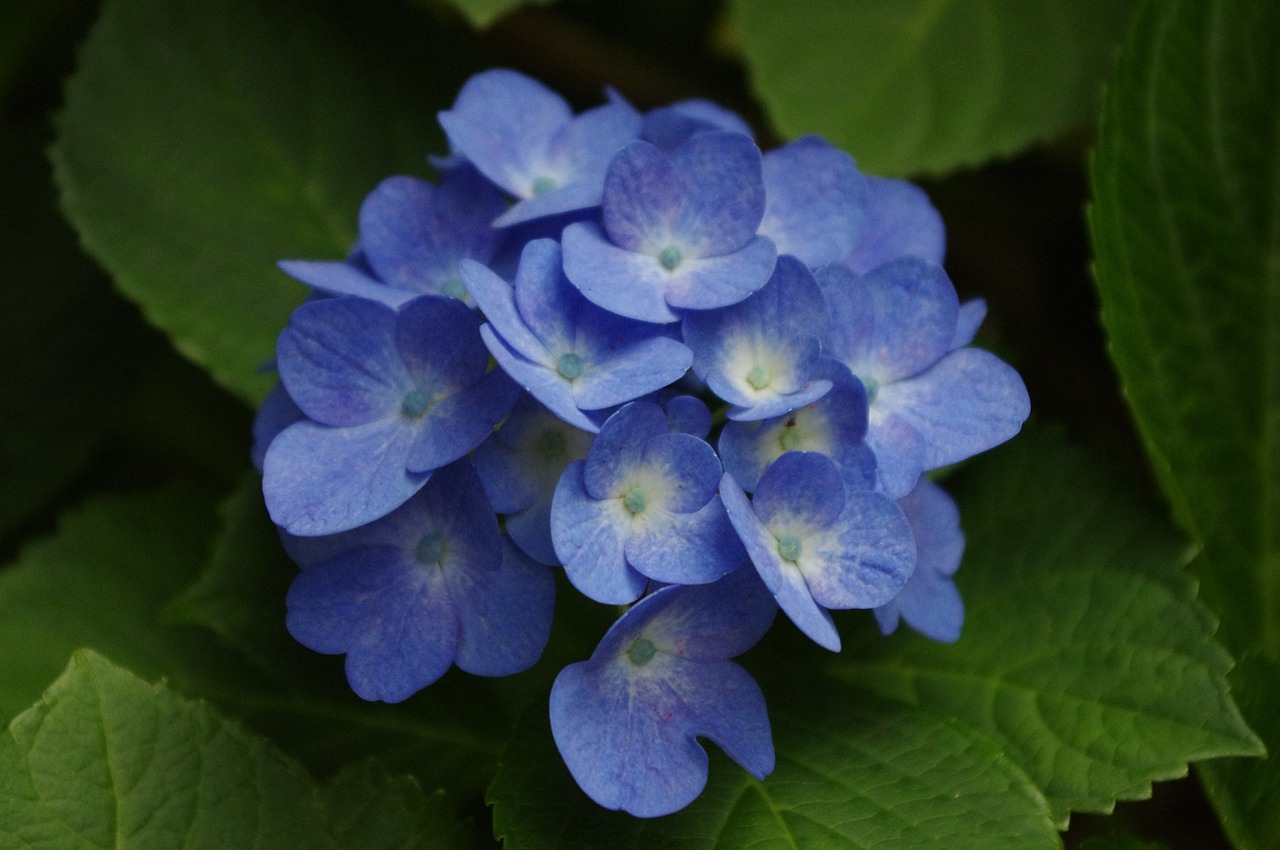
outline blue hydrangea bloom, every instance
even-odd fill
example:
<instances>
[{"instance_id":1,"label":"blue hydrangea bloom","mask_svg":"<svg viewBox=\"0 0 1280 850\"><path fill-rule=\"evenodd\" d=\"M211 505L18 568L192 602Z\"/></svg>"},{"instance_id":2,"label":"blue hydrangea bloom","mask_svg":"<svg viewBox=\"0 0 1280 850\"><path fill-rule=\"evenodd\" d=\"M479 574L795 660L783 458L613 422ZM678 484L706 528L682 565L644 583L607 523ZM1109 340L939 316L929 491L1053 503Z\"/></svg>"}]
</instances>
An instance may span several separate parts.
<instances>
[{"instance_id":1,"label":"blue hydrangea bloom","mask_svg":"<svg viewBox=\"0 0 1280 850\"><path fill-rule=\"evenodd\" d=\"M252 436L251 459L257 471L262 472L267 449L277 434L289 426L306 418L302 412L289 396L283 384L278 380L257 411L252 427Z\"/></svg>"},{"instance_id":2,"label":"blue hydrangea bloom","mask_svg":"<svg viewBox=\"0 0 1280 850\"><path fill-rule=\"evenodd\" d=\"M590 303L563 277L560 245L549 239L538 239L527 244L517 270L514 288L479 263L464 261L461 268L466 283L489 322L482 329L483 340L503 370L566 422L594 433L599 427L589 412L622 404L657 390L679 379L690 366L693 354L664 327L618 317Z\"/></svg>"},{"instance_id":3,"label":"blue hydrangea bloom","mask_svg":"<svg viewBox=\"0 0 1280 850\"><path fill-rule=\"evenodd\" d=\"M817 275L833 317L824 351L846 363L866 387L870 408L867 441L876 455L880 485L891 498L901 498L911 491L922 472L954 463L999 444L1016 434L1029 414L1029 400L1020 377L1012 368L985 350L952 346L969 332L973 314L962 327L960 306L951 282L939 265L911 257L893 260L860 277L841 266L825 267Z\"/></svg>"},{"instance_id":4,"label":"blue hydrangea bloom","mask_svg":"<svg viewBox=\"0 0 1280 850\"><path fill-rule=\"evenodd\" d=\"M753 492L766 469L783 454L789 451L809 451L823 453L835 462L845 482L846 490L873 490L876 484L876 458L864 441L868 423L868 405L864 387L844 364L831 358L822 357L815 367L815 375L831 381L832 389L821 398L786 414L763 421L727 421L720 434L717 449L725 469L746 492Z\"/></svg>"},{"instance_id":5,"label":"blue hydrangea bloom","mask_svg":"<svg viewBox=\"0 0 1280 850\"><path fill-rule=\"evenodd\" d=\"M779 254L792 254L811 268L839 262L853 253L862 231L869 191L867 179L857 168L852 157L817 136L806 136L764 155L761 166L767 202L759 232L773 241Z\"/></svg>"},{"instance_id":6,"label":"blue hydrangea bloom","mask_svg":"<svg viewBox=\"0 0 1280 850\"><path fill-rule=\"evenodd\" d=\"M839 651L840 639L828 609L872 608L885 604L900 591L913 571L916 554L910 528L902 511L894 502L874 491L846 492L833 460L816 452L788 452L777 459L760 479L751 502L730 475L725 474L720 491L729 516L758 572L784 612L806 635L824 648Z\"/></svg>"},{"instance_id":7,"label":"blue hydrangea bloom","mask_svg":"<svg viewBox=\"0 0 1280 850\"><path fill-rule=\"evenodd\" d=\"M480 676L503 676L527 669L539 658L549 636L554 600L554 580L549 570L525 557L500 535L496 518L470 462L462 459L436 472L416 496L382 520L313 545L290 550L296 555L309 551L321 557L301 560L302 569L287 594L287 628L296 639L316 652L346 655L346 674L353 690L364 699L398 703L437 680L451 665Z\"/></svg>"},{"instance_id":8,"label":"blue hydrangea bloom","mask_svg":"<svg viewBox=\"0 0 1280 850\"><path fill-rule=\"evenodd\" d=\"M697 133L724 130L738 133L748 137L752 136L750 125L738 114L710 101L695 98L680 101L651 110L643 116L641 139L652 143L665 151L674 150Z\"/></svg>"},{"instance_id":9,"label":"blue hydrangea bloom","mask_svg":"<svg viewBox=\"0 0 1280 850\"><path fill-rule=\"evenodd\" d=\"M899 595L874 611L882 632L887 635L895 631L900 618L916 631L938 641L953 642L959 639L964 617L963 601L952 578L960 566L965 544L956 505L941 487L923 477L909 495L898 502L910 525L916 545L916 569Z\"/></svg>"},{"instance_id":10,"label":"blue hydrangea bloom","mask_svg":"<svg viewBox=\"0 0 1280 850\"><path fill-rule=\"evenodd\" d=\"M263 488L268 509L275 523L295 535L326 535L348 530L380 518L402 504L423 486L432 470L458 459L478 446L512 407L520 390L499 370L487 372L488 354L479 335L479 318L460 301L426 294L409 303L398 313L379 303L355 298L325 299L304 304L295 311L277 344L277 365L288 394L307 417L277 434L265 454Z\"/></svg>"},{"instance_id":11,"label":"blue hydrangea bloom","mask_svg":"<svg viewBox=\"0 0 1280 850\"><path fill-rule=\"evenodd\" d=\"M705 442L687 433L673 433L660 406L649 402L632 402L607 419L584 461L575 461L564 470L552 501L551 526L555 551L575 587L591 599L608 604L628 604L641 596L650 579L665 583L698 584L711 582L737 567L745 556L716 492L722 469L713 449Z\"/></svg>"},{"instance_id":12,"label":"blue hydrangea bloom","mask_svg":"<svg viewBox=\"0 0 1280 850\"><path fill-rule=\"evenodd\" d=\"M682 322L683 337L693 352L693 370L719 397L731 403L728 413L729 419L749 421L772 418L821 398L831 387L831 381L815 377L821 339L826 335L829 318L823 294L809 270L798 259L785 255L779 259L768 284L744 300L727 308L690 313Z\"/></svg>"},{"instance_id":13,"label":"blue hydrangea bloom","mask_svg":"<svg viewBox=\"0 0 1280 850\"><path fill-rule=\"evenodd\" d=\"M473 163L485 176L519 200L494 222L502 226L599 205L609 158L630 141L639 137L641 116L626 103L612 102L575 116L566 100L531 78L509 69L495 69L472 76L460 91L451 109L439 113L439 120L454 151Z\"/></svg>"},{"instance_id":14,"label":"blue hydrangea bloom","mask_svg":"<svg viewBox=\"0 0 1280 850\"><path fill-rule=\"evenodd\" d=\"M707 737L757 779L764 779L775 767L771 733L762 692L748 673L730 659L751 648L768 629L777 607L750 568L743 568L712 585L664 587L635 605L612 626L588 661L569 665L558 675L550 696L551 729L558 748L575 781L599 806L653 818L680 810L701 793L708 776L708 757L696 738Z\"/></svg>"},{"instance_id":15,"label":"blue hydrangea bloom","mask_svg":"<svg viewBox=\"0 0 1280 850\"><path fill-rule=\"evenodd\" d=\"M586 457L593 439L592 433L570 426L529 395L524 395L498 430L477 449L473 459L495 511L505 515L505 528L514 543L529 556L545 564L559 564L551 538L550 516L552 497L561 474L569 463Z\"/></svg>"},{"instance_id":16,"label":"blue hydrangea bloom","mask_svg":"<svg viewBox=\"0 0 1280 850\"><path fill-rule=\"evenodd\" d=\"M766 205L760 153L750 138L734 132L716 131L696 134L670 153L642 140L627 145L611 162L606 175L602 209L603 226L583 222L566 227L562 239L566 274L588 299L612 312L644 321L664 323L677 321L676 309L707 309L734 304L765 284L772 272L777 252L769 239L756 235Z\"/></svg>"}]
</instances>

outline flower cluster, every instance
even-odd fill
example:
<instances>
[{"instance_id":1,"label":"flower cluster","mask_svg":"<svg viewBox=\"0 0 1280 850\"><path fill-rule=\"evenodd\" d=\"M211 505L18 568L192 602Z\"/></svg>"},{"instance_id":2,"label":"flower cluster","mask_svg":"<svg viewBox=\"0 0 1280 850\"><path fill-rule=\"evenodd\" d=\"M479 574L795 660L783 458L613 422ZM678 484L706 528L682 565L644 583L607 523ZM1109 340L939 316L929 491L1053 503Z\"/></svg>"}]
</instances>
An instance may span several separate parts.
<instances>
[{"instance_id":1,"label":"flower cluster","mask_svg":"<svg viewBox=\"0 0 1280 850\"><path fill-rule=\"evenodd\" d=\"M954 502L924 474L1010 439L1030 412L1017 372L971 342L986 311L981 301L962 304L942 267L943 229L922 191L905 182L864 176L847 154L812 136L762 154L742 119L712 104L693 100L643 113L619 97L577 115L560 96L515 71L493 70L471 78L439 120L451 145L438 184L392 176L372 191L359 211L359 243L344 261L283 261L282 269L314 290L279 336L275 363L281 379L254 426L266 506L301 570L288 595L287 627L300 642L321 653L345 654L349 684L364 699L399 702L433 682L452 665L473 674L501 677L535 663L551 629L556 566L577 591L602 604L628 606L590 658L561 670L549 697L553 736L582 790L603 806L650 817L678 810L698 795L707 778L706 736L757 778L772 771L774 757L763 695L735 658L761 639L780 609L805 635L833 652L841 645L830 610L872 609L885 634L902 621L935 640L957 640L964 612L953 579L964 546Z\"/></svg>"}]
</instances>

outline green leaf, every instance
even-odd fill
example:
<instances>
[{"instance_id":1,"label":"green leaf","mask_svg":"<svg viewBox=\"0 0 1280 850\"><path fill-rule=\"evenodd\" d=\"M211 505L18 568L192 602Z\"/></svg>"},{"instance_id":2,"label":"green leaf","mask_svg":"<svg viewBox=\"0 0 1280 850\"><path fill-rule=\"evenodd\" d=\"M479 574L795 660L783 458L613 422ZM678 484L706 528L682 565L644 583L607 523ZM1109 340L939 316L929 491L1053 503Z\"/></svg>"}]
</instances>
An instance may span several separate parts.
<instances>
[{"instance_id":1,"label":"green leaf","mask_svg":"<svg viewBox=\"0 0 1280 850\"><path fill-rule=\"evenodd\" d=\"M577 789L552 744L545 711L531 712L514 736L487 798L494 807L494 831L508 850L545 850L588 846L690 848L789 847L875 847L881 850L936 848L985 850L1060 847L1044 800L1025 775L1002 756L989 740L965 725L827 681L821 699L786 702L771 709L777 759L776 771L762 784L715 751L707 788L693 804L672 816L646 820L600 809Z\"/></svg>"},{"instance_id":2,"label":"green leaf","mask_svg":"<svg viewBox=\"0 0 1280 850\"><path fill-rule=\"evenodd\" d=\"M909 0L813 0L803 3L779 3L768 0L734 0L731 4L753 84L778 130L787 137L814 132L852 153L866 172L883 174L938 173L1008 155L1092 120L1096 113L1099 85L1128 15L1129 3L1112 0Z\"/></svg>"},{"instance_id":3,"label":"green leaf","mask_svg":"<svg viewBox=\"0 0 1280 850\"><path fill-rule=\"evenodd\" d=\"M443 149L433 114L451 100L469 65L460 52L465 41L446 31L425 31L419 22L382 3L376 16L360 5L323 2L260 3L242 0L213 4L189 0L113 0L107 3L81 53L79 69L69 84L53 156L65 210L91 252L182 352L208 369L218 381L252 402L261 399L271 384L259 367L274 355L274 339L305 290L273 266L282 258L341 259L352 245L360 201L380 180L398 171L422 172L427 152Z\"/></svg>"},{"instance_id":4,"label":"green leaf","mask_svg":"<svg viewBox=\"0 0 1280 850\"><path fill-rule=\"evenodd\" d=\"M1280 748L1280 726L1273 711L1260 708L1280 687L1280 424L1280 116L1280 58L1273 47L1280 28L1280 6L1246 0L1181 0L1145 3L1137 17L1105 106L1099 149L1093 172L1095 200L1089 217L1096 251L1096 275L1113 357L1157 477L1180 523L1203 548L1197 564L1206 600L1222 617L1222 640L1239 656L1261 653L1261 660L1232 679L1251 720L1273 752ZM1207 766L1206 783L1237 846L1262 848L1280 845L1280 761Z\"/></svg>"},{"instance_id":5,"label":"green leaf","mask_svg":"<svg viewBox=\"0 0 1280 850\"><path fill-rule=\"evenodd\" d=\"M553 0L451 0L452 4L465 14L474 25L481 28L486 27L502 16L523 6L532 5L546 5Z\"/></svg>"},{"instance_id":6,"label":"green leaf","mask_svg":"<svg viewBox=\"0 0 1280 850\"><path fill-rule=\"evenodd\" d=\"M1188 762L1221 756L1261 754L1261 745L1243 722L1228 692L1226 674L1233 662L1212 639L1216 621L1195 599L1195 586L1182 569L1185 559L1179 536L1121 482L1108 480L1089 457L1040 432L1028 431L952 479L966 535L965 559L958 581L967 604L965 630L958 644L944 646L908 633L847 648L831 666L831 674L967 723L987 734L1043 791L1061 828L1071 811L1108 812L1116 800L1147 798L1151 782L1185 775Z\"/></svg>"},{"instance_id":7,"label":"green leaf","mask_svg":"<svg viewBox=\"0 0 1280 850\"><path fill-rule=\"evenodd\" d=\"M9 717L32 704L64 667L71 652L82 645L107 653L148 677L166 676L188 682L188 672L216 667L214 648L195 629L161 629L157 615L160 605L194 578L215 528L212 497L205 491L179 484L142 496L100 497L63 516L55 535L24 547L15 563L0 571L0 713Z\"/></svg>"},{"instance_id":8,"label":"green leaf","mask_svg":"<svg viewBox=\"0 0 1280 850\"><path fill-rule=\"evenodd\" d=\"M745 660L762 684L775 729L778 770L761 785L722 759L714 763L709 790L684 812L650 823L600 811L558 777L545 728L517 735L490 790L497 830L515 848L568 847L581 836L603 834L611 846L731 847L759 842L810 846L818 829L830 831L824 846L1055 847L1051 826L1065 827L1069 810L1107 811L1117 799L1146 797L1152 781L1185 774L1188 761L1230 754L1257 754L1260 748L1230 700L1224 675L1232 662L1213 641L1214 619L1194 600L1194 586L1182 571L1184 548L1177 535L1124 486L1106 477L1089 457L1040 432L1027 431L1009 446L973 462L952 478L968 540L960 581L968 610L964 636L954 645L937 644L905 631L883 639L864 611L839 615L846 648L835 658L805 641L781 618L764 644Z\"/></svg>"},{"instance_id":9,"label":"green leaf","mask_svg":"<svg viewBox=\"0 0 1280 850\"><path fill-rule=\"evenodd\" d=\"M37 705L15 719L0 741L0 848L33 846L138 848L151 847L222 848L349 848L445 848L436 839L453 828L436 799L426 800L411 778L394 779L376 765L364 764L340 774L323 795L302 768L266 742L222 717L207 704L183 699L164 685L149 685L95 653L81 650ZM418 834L423 827L441 830L435 834Z\"/></svg>"}]
</instances>

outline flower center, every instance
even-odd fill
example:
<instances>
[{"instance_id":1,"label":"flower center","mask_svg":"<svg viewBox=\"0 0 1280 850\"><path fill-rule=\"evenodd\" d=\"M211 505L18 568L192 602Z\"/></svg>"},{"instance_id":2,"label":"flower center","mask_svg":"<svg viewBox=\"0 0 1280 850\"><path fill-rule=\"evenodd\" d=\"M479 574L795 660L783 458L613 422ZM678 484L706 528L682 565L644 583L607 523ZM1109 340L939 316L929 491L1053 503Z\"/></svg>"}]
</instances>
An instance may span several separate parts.
<instances>
[{"instance_id":1,"label":"flower center","mask_svg":"<svg viewBox=\"0 0 1280 850\"><path fill-rule=\"evenodd\" d=\"M441 566L447 550L443 535L439 533L432 533L421 538L415 549L415 557L422 564L428 566Z\"/></svg>"},{"instance_id":2,"label":"flower center","mask_svg":"<svg viewBox=\"0 0 1280 850\"><path fill-rule=\"evenodd\" d=\"M443 295L460 300L466 299L467 291L464 284L460 278L456 276L451 276L441 283L441 291Z\"/></svg>"},{"instance_id":3,"label":"flower center","mask_svg":"<svg viewBox=\"0 0 1280 850\"><path fill-rule=\"evenodd\" d=\"M419 418L424 415L431 403L429 396L420 389L415 389L405 395L402 401L402 413L406 416L412 418Z\"/></svg>"},{"instance_id":4,"label":"flower center","mask_svg":"<svg viewBox=\"0 0 1280 850\"><path fill-rule=\"evenodd\" d=\"M583 361L576 353L568 352L563 354L558 358L556 368L559 375L567 380L573 380L581 374L583 366Z\"/></svg>"},{"instance_id":5,"label":"flower center","mask_svg":"<svg viewBox=\"0 0 1280 850\"><path fill-rule=\"evenodd\" d=\"M746 379L752 388L759 390L764 388L770 384L770 376L767 370L763 366L756 364L747 374Z\"/></svg>"},{"instance_id":6,"label":"flower center","mask_svg":"<svg viewBox=\"0 0 1280 850\"><path fill-rule=\"evenodd\" d=\"M627 655L634 664L638 666L642 666L650 662L656 653L656 649L653 643L645 638L638 638L630 647L627 651Z\"/></svg>"},{"instance_id":7,"label":"flower center","mask_svg":"<svg viewBox=\"0 0 1280 850\"><path fill-rule=\"evenodd\" d=\"M543 175L534 179L531 186L532 195L537 196L556 188L557 184L553 178Z\"/></svg>"},{"instance_id":8,"label":"flower center","mask_svg":"<svg viewBox=\"0 0 1280 850\"><path fill-rule=\"evenodd\" d=\"M794 562L800 557L802 549L802 544L800 539L793 535L785 535L778 540L778 550L781 557L785 560Z\"/></svg>"},{"instance_id":9,"label":"flower center","mask_svg":"<svg viewBox=\"0 0 1280 850\"><path fill-rule=\"evenodd\" d=\"M645 493L638 488L632 488L623 498L624 506L633 514L641 513L646 507L647 501Z\"/></svg>"},{"instance_id":10,"label":"flower center","mask_svg":"<svg viewBox=\"0 0 1280 850\"><path fill-rule=\"evenodd\" d=\"M669 245L662 250L658 255L659 262L667 271L673 271L679 266L683 259L683 254L680 248L674 245Z\"/></svg>"}]
</instances>

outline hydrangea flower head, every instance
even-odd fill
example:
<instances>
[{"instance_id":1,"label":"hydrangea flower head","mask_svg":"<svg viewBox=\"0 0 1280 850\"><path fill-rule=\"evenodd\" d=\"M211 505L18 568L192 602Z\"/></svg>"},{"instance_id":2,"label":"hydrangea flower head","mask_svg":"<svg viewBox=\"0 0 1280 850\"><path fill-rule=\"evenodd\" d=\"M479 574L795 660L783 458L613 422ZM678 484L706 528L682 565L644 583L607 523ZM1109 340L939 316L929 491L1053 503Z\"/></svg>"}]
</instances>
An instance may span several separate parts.
<instances>
[{"instance_id":1,"label":"hydrangea flower head","mask_svg":"<svg viewBox=\"0 0 1280 850\"><path fill-rule=\"evenodd\" d=\"M765 197L760 153L750 138L735 132L717 131L696 134L670 153L642 140L627 145L610 163L605 182L601 224L579 223L566 227L563 237L565 273L589 300L616 314L661 324L679 320L675 309L707 309L734 304L765 284L773 270L777 252L771 241L756 234L764 212Z\"/></svg>"},{"instance_id":2,"label":"hydrangea flower head","mask_svg":"<svg viewBox=\"0 0 1280 850\"><path fill-rule=\"evenodd\" d=\"M555 586L549 570L525 557L500 535L496 518L470 462L464 459L439 470L414 498L381 520L307 548L292 547L295 554L315 551L323 556L307 562L289 590L287 626L296 639L320 653L346 654L346 672L353 690L364 699L399 702L438 679L453 664L476 675L503 676L526 669L538 659L549 635Z\"/></svg>"},{"instance_id":3,"label":"hydrangea flower head","mask_svg":"<svg viewBox=\"0 0 1280 850\"><path fill-rule=\"evenodd\" d=\"M553 736L567 766L582 789L601 806L643 817L661 816L682 809L702 791L708 776L708 758L697 737L707 737L759 780L774 768L774 754L763 694L749 674L730 659L752 647L766 631L777 607L750 568L741 569L712 585L664 587L635 605L614 624L588 661L570 665L559 674L552 688L550 710Z\"/></svg>"},{"instance_id":4,"label":"hydrangea flower head","mask_svg":"<svg viewBox=\"0 0 1280 850\"><path fill-rule=\"evenodd\" d=\"M959 639L964 617L963 601L952 578L960 565L965 543L959 520L959 512L954 502L941 487L923 477L909 495L899 501L913 533L917 554L915 570L901 592L886 604L875 609L875 615L882 632L887 635L895 631L900 619L925 636L941 642L954 642Z\"/></svg>"}]
</instances>

